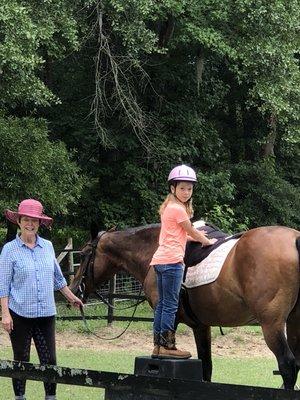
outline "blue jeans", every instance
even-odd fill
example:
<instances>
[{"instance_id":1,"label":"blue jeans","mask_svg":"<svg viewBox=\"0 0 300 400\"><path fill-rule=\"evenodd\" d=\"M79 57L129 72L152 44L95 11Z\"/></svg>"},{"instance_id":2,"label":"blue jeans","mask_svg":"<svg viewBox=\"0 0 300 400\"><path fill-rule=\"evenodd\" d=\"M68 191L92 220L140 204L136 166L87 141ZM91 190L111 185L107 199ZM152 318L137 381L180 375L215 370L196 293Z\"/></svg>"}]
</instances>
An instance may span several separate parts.
<instances>
[{"instance_id":1,"label":"blue jeans","mask_svg":"<svg viewBox=\"0 0 300 400\"><path fill-rule=\"evenodd\" d=\"M153 327L154 333L162 333L170 330L174 331L175 318L178 307L180 290L183 276L183 266L180 262L175 264L156 265L154 266L156 274L159 299L154 312L154 322Z\"/></svg>"}]
</instances>

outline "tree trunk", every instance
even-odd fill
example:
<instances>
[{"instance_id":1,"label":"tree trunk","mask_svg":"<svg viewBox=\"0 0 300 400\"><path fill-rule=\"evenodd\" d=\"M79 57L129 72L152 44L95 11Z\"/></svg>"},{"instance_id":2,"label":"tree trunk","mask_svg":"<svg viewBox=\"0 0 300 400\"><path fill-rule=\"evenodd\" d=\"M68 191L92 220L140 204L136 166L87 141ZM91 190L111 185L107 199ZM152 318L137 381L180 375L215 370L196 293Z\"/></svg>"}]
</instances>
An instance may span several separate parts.
<instances>
[{"instance_id":1,"label":"tree trunk","mask_svg":"<svg viewBox=\"0 0 300 400\"><path fill-rule=\"evenodd\" d=\"M196 70L197 88L197 92L199 96L200 86L202 83L202 78L204 66L204 52L202 47L199 47L196 58Z\"/></svg>"},{"instance_id":2,"label":"tree trunk","mask_svg":"<svg viewBox=\"0 0 300 400\"><path fill-rule=\"evenodd\" d=\"M175 20L173 16L171 15L169 15L167 20L160 23L159 26L159 43L158 41L159 47L165 47L172 36L174 31L175 24Z\"/></svg>"},{"instance_id":3,"label":"tree trunk","mask_svg":"<svg viewBox=\"0 0 300 400\"><path fill-rule=\"evenodd\" d=\"M275 114L272 113L269 121L270 131L265 144L263 146L263 158L266 158L270 156L274 156L274 148L277 135L277 122Z\"/></svg>"}]
</instances>

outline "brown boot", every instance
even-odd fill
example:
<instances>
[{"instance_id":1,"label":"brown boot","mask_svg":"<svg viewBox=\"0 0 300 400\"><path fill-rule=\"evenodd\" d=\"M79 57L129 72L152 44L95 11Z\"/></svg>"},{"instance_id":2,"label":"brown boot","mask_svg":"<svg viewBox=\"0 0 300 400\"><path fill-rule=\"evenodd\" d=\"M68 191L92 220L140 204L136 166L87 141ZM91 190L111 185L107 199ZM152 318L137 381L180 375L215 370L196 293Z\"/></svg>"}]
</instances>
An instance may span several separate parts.
<instances>
[{"instance_id":1,"label":"brown boot","mask_svg":"<svg viewBox=\"0 0 300 400\"><path fill-rule=\"evenodd\" d=\"M160 346L160 333L154 333L153 340L154 344L154 348L151 356L153 358L158 358Z\"/></svg>"},{"instance_id":2,"label":"brown boot","mask_svg":"<svg viewBox=\"0 0 300 400\"><path fill-rule=\"evenodd\" d=\"M167 331L162 333L161 338L159 350L158 358L166 358L183 359L187 359L191 357L191 353L187 351L178 349L176 348L175 339L175 332L173 331Z\"/></svg>"}]
</instances>

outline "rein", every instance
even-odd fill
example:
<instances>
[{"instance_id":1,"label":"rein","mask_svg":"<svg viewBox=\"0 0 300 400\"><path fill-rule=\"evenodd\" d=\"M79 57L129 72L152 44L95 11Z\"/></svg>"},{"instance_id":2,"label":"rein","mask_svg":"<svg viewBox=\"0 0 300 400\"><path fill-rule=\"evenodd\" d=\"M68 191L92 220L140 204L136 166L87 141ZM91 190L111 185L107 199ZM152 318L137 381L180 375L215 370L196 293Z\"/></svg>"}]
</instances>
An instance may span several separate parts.
<instances>
[{"instance_id":1,"label":"rein","mask_svg":"<svg viewBox=\"0 0 300 400\"><path fill-rule=\"evenodd\" d=\"M109 308L119 310L124 310L132 308L136 306L137 305L141 304L146 300L144 299L138 300L136 304L135 305L131 305L124 307L117 307L112 304L107 300L105 298L97 289L95 292L95 293L103 303L107 305ZM139 297L141 296L142 288L142 286L139 291L138 296Z\"/></svg>"},{"instance_id":2,"label":"rein","mask_svg":"<svg viewBox=\"0 0 300 400\"><path fill-rule=\"evenodd\" d=\"M82 306L80 306L80 311L82 318L84 324L87 331L94 336L100 339L105 340L114 340L122 336L127 330L131 324L136 311L139 304L143 303L146 299L140 299L144 284L146 278L150 270L150 266L149 266L143 282L140 288L136 304L124 307L119 308L114 306L101 295L99 291L95 290L95 294L99 297L102 302L106 304L110 308L120 310L126 310L124 309L134 308L133 312L127 325L123 331L115 337L109 338L105 338L98 335L92 331L89 327L85 316L84 311ZM88 256L84 267L81 281L78 288L80 292L80 296L83 300L85 289L85 283L82 281L88 277L92 280L92 285L94 288L94 264L96 253L96 249L101 238L107 231L102 231L89 245L91 246L92 250Z\"/></svg>"},{"instance_id":3,"label":"rein","mask_svg":"<svg viewBox=\"0 0 300 400\"><path fill-rule=\"evenodd\" d=\"M123 331L119 334L113 337L109 338L103 337L93 332L89 327L87 323L83 309L82 305L80 308L80 312L86 329L89 333L98 338L102 340L114 340L121 337L128 329L132 322L136 311L138 306L143 300L142 301L138 301L134 306L134 309L129 321ZM138 296L140 296L142 291L142 287L143 288L141 285L140 291ZM109 306L112 306L108 303L105 303ZM132 306L128 307L126 308L131 308Z\"/></svg>"}]
</instances>

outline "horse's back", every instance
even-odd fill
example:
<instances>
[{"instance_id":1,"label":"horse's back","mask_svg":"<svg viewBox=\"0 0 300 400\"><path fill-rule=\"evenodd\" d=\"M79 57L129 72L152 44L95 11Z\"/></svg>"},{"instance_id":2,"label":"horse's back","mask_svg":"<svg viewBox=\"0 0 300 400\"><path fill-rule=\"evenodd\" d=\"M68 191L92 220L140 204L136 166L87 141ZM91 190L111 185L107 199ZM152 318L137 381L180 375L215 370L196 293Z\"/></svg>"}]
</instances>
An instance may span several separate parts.
<instances>
[{"instance_id":1,"label":"horse's back","mask_svg":"<svg viewBox=\"0 0 300 400\"><path fill-rule=\"evenodd\" d=\"M204 323L216 325L218 322L224 326L230 326L246 324L257 319L261 319L275 308L287 315L297 300L299 289L299 257L296 245L296 238L300 236L300 232L290 228L275 226L257 228L247 231L240 239L227 256L220 274L217 280L211 284L205 285L189 292L196 306L200 318Z\"/></svg>"},{"instance_id":2,"label":"horse's back","mask_svg":"<svg viewBox=\"0 0 300 400\"><path fill-rule=\"evenodd\" d=\"M297 237L300 237L300 232L291 228L280 226L268 226L253 229L245 233L237 244L235 253L238 263L249 264L253 266L259 264L263 268L269 268L272 263L274 267L278 266L283 264L281 263L290 264L298 263L298 253L296 245L296 241Z\"/></svg>"}]
</instances>

